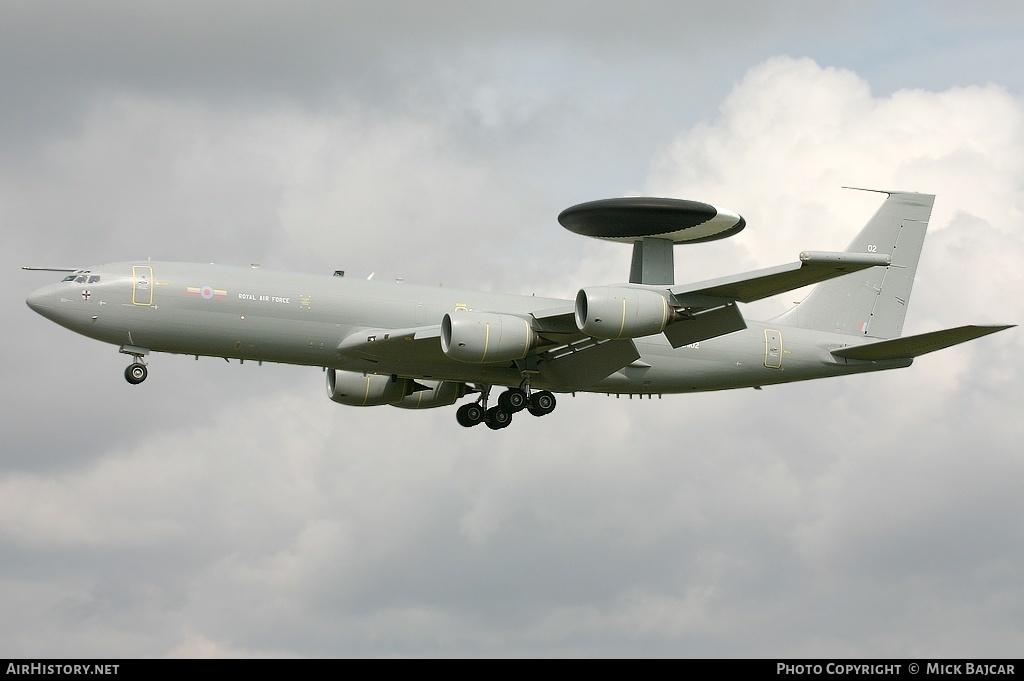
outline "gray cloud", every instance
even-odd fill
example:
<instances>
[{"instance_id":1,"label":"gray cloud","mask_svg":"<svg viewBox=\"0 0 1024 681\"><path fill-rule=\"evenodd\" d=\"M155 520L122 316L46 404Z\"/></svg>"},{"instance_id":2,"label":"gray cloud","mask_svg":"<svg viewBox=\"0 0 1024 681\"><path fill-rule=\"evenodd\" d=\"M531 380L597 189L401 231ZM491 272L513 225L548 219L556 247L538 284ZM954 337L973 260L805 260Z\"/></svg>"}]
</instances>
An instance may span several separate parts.
<instances>
[{"instance_id":1,"label":"gray cloud","mask_svg":"<svg viewBox=\"0 0 1024 681\"><path fill-rule=\"evenodd\" d=\"M159 355L146 384L128 388L115 350L71 335L30 312L21 301L50 275L18 273L13 294L0 302L12 329L4 336L0 532L0 633L13 656L447 655L1004 656L1020 650L1019 445L1020 334L1015 330L921 359L907 371L764 389L646 400L564 396L556 414L495 433L456 426L451 411L348 410L323 399L322 373L307 369ZM977 321L1018 322L1021 256L1020 91L1004 60L979 57L927 90L929 61L1003 34L1016 15L994 23L938 9L926 25L934 39L906 40L905 21L866 19L849 25L851 14L793 15L793 5L741 15L735 4L698 16L652 4L626 10L567 4L521 13L475 3L418 10L410 6L261 5L246 17L229 5L65 8L36 4L3 9L4 139L13 142L0 162L3 265L92 263L147 256L365 274L554 295L625 277L629 249L574 237L555 225L556 212L574 202L635 191L714 201L744 213L750 225L739 237L679 254L679 279L695 279L790 261L801 248L841 248L875 208L879 197L839 190L840 184L883 183L940 194L908 321L913 332ZM873 45L904 43L900 58L853 47L866 35ZM952 40L953 18L972 29ZM767 57L789 51L815 60Z\"/></svg>"}]
</instances>

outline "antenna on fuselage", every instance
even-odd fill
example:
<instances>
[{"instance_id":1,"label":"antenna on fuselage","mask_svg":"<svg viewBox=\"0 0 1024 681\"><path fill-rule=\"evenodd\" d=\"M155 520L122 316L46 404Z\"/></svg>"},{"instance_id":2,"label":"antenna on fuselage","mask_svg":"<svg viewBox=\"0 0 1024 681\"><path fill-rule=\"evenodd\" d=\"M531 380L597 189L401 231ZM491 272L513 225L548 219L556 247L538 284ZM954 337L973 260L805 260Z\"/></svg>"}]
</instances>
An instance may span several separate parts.
<instances>
[{"instance_id":1,"label":"antenna on fuselage","mask_svg":"<svg viewBox=\"0 0 1024 681\"><path fill-rule=\"evenodd\" d=\"M34 271L44 271L55 272L74 273L80 271L78 268L66 268L46 267L26 266L22 266L21 270Z\"/></svg>"}]
</instances>

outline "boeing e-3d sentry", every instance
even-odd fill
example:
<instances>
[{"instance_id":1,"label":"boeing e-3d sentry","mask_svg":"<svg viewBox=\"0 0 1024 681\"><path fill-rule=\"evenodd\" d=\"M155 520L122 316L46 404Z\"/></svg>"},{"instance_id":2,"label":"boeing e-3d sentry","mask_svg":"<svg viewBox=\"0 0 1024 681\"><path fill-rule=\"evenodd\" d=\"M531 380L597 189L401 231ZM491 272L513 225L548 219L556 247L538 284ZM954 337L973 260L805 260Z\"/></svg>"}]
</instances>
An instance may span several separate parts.
<instances>
[{"instance_id":1,"label":"boeing e-3d sentry","mask_svg":"<svg viewBox=\"0 0 1024 681\"><path fill-rule=\"evenodd\" d=\"M329 399L350 406L388 405L416 409L446 406L471 396L456 412L460 425L505 428L522 409L541 417L556 408L555 393L592 392L646 396L749 387L906 367L918 356L1005 329L1013 325L964 326L907 337L900 336L935 196L888 190L885 201L845 252L803 251L794 263L692 284L674 284L674 246L730 237L747 224L739 215L701 202L658 198L629 198L594 201L571 207L558 216L563 227L582 235L634 244L629 283L583 287L572 300L473 292L330 276L286 274L255 268L143 261L80 269L38 268L67 272L63 280L32 293L26 301L33 310L73 331L116 346L134 359L124 373L129 384L140 384L148 375L146 356L158 352L324 367ZM766 323L745 319L739 305L817 283L803 303ZM505 387L493 405L488 397L495 386Z\"/></svg>"}]
</instances>

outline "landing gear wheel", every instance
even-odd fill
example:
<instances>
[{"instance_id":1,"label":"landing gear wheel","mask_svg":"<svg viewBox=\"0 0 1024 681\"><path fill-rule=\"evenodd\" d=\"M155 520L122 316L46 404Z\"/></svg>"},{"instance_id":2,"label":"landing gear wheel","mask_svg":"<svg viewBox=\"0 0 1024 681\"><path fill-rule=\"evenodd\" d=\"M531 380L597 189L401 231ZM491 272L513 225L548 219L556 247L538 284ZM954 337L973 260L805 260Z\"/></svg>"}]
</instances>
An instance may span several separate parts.
<instances>
[{"instance_id":1,"label":"landing gear wheel","mask_svg":"<svg viewBox=\"0 0 1024 681\"><path fill-rule=\"evenodd\" d=\"M142 383L148 377L148 370L145 364L137 363L133 363L126 368L124 375L128 383L134 385Z\"/></svg>"},{"instance_id":2,"label":"landing gear wheel","mask_svg":"<svg viewBox=\"0 0 1024 681\"><path fill-rule=\"evenodd\" d=\"M512 414L505 410L500 405L487 410L485 418L485 422L488 427L493 430L498 430L506 427L512 423Z\"/></svg>"},{"instance_id":3,"label":"landing gear wheel","mask_svg":"<svg viewBox=\"0 0 1024 681\"><path fill-rule=\"evenodd\" d=\"M462 405L457 411L457 422L464 427L471 427L477 425L483 421L485 417L485 410L476 402Z\"/></svg>"},{"instance_id":4,"label":"landing gear wheel","mask_svg":"<svg viewBox=\"0 0 1024 681\"><path fill-rule=\"evenodd\" d=\"M556 400L554 395L548 391L541 391L531 394L528 400L527 408L530 413L535 416L542 416L554 411L556 404Z\"/></svg>"},{"instance_id":5,"label":"landing gear wheel","mask_svg":"<svg viewBox=\"0 0 1024 681\"><path fill-rule=\"evenodd\" d=\"M527 407L528 398L526 392L519 388L510 388L499 396L499 404L503 409L511 414L518 412Z\"/></svg>"}]
</instances>

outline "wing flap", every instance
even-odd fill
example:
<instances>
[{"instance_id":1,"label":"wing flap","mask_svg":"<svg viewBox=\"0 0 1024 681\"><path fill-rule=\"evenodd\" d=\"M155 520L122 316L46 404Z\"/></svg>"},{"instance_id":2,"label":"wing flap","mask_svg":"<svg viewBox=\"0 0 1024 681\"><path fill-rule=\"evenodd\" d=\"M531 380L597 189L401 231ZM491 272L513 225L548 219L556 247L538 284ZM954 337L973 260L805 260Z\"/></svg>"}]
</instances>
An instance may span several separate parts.
<instances>
[{"instance_id":1,"label":"wing flap","mask_svg":"<svg viewBox=\"0 0 1024 681\"><path fill-rule=\"evenodd\" d=\"M917 335L904 337L863 345L841 348L831 351L834 356L849 359L875 361L912 358L940 350L1010 328L1016 325L968 325Z\"/></svg>"},{"instance_id":2,"label":"wing flap","mask_svg":"<svg viewBox=\"0 0 1024 681\"><path fill-rule=\"evenodd\" d=\"M675 322L666 327L663 333L673 348L677 348L694 343L741 330L747 327L744 319L736 303L730 303L722 306L695 313L689 318L685 318Z\"/></svg>"},{"instance_id":3,"label":"wing flap","mask_svg":"<svg viewBox=\"0 0 1024 681\"><path fill-rule=\"evenodd\" d=\"M538 363L538 370L542 378L552 386L568 389L584 389L591 386L627 365L640 359L640 354L632 340L614 340L598 341L593 338L581 342L559 347L541 355L542 362Z\"/></svg>"}]
</instances>

